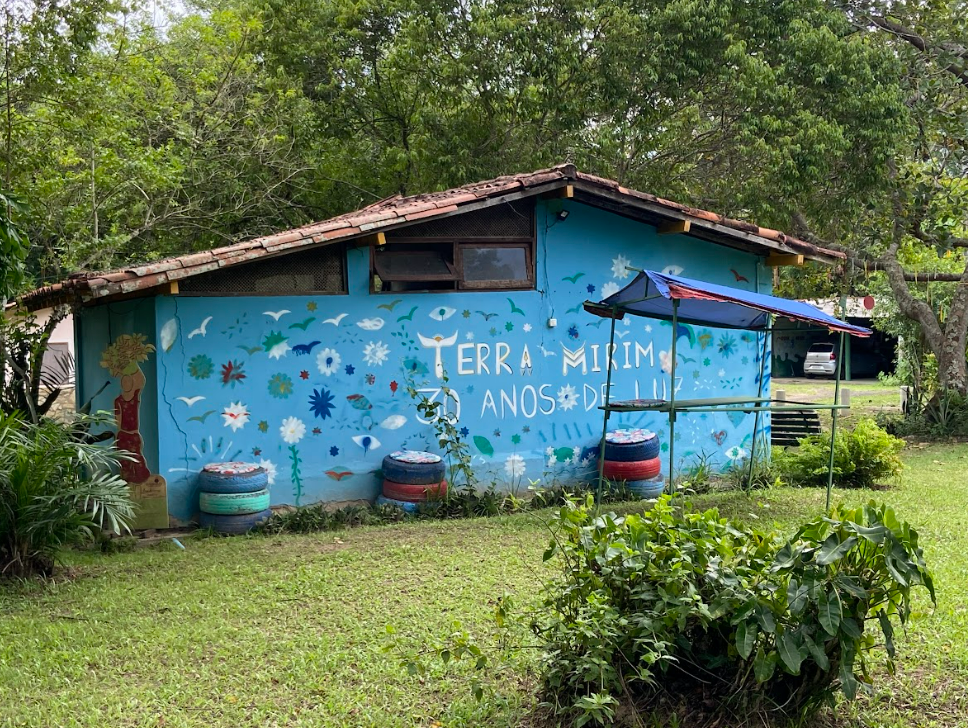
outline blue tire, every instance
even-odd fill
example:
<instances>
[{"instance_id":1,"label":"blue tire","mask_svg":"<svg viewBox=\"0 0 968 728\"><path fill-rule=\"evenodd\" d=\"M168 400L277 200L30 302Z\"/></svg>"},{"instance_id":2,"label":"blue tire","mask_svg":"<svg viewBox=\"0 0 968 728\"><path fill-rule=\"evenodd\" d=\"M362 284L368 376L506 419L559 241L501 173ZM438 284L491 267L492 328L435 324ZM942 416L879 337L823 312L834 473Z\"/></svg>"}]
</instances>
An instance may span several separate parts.
<instances>
[{"instance_id":1,"label":"blue tire","mask_svg":"<svg viewBox=\"0 0 968 728\"><path fill-rule=\"evenodd\" d=\"M664 491L664 481L661 477L649 480L631 481L627 482L627 486L636 497L642 499L647 499L658 498Z\"/></svg>"},{"instance_id":2,"label":"blue tire","mask_svg":"<svg viewBox=\"0 0 968 728\"><path fill-rule=\"evenodd\" d=\"M390 505L398 507L408 513L413 513L417 512L420 503L409 502L392 499L381 495L376 500L376 505Z\"/></svg>"},{"instance_id":3,"label":"blue tire","mask_svg":"<svg viewBox=\"0 0 968 728\"><path fill-rule=\"evenodd\" d=\"M641 442L624 444L605 443L605 460L624 462L650 460L659 456L660 447L658 438L654 436Z\"/></svg>"},{"instance_id":4,"label":"blue tire","mask_svg":"<svg viewBox=\"0 0 968 728\"><path fill-rule=\"evenodd\" d=\"M219 533L233 535L246 533L267 520L272 514L271 510L267 509L258 513L239 515L219 515L204 513L200 513L200 524L202 528L211 528Z\"/></svg>"},{"instance_id":5,"label":"blue tire","mask_svg":"<svg viewBox=\"0 0 968 728\"><path fill-rule=\"evenodd\" d=\"M250 493L232 493L234 494L201 492L199 499L200 512L216 515L243 515L263 512L270 507L270 494L268 488Z\"/></svg>"},{"instance_id":6,"label":"blue tire","mask_svg":"<svg viewBox=\"0 0 968 728\"><path fill-rule=\"evenodd\" d=\"M431 485L439 483L443 480L446 468L442 460L434 463L409 463L394 459L392 455L388 455L383 459L382 470L385 479L393 482L410 485Z\"/></svg>"},{"instance_id":7,"label":"blue tire","mask_svg":"<svg viewBox=\"0 0 968 728\"><path fill-rule=\"evenodd\" d=\"M215 470L204 470L200 473L198 482L200 491L211 493L228 494L253 493L268 488L268 475L263 468L252 465L251 471L240 467L238 472L227 472ZM213 466L227 465L219 463Z\"/></svg>"}]
</instances>

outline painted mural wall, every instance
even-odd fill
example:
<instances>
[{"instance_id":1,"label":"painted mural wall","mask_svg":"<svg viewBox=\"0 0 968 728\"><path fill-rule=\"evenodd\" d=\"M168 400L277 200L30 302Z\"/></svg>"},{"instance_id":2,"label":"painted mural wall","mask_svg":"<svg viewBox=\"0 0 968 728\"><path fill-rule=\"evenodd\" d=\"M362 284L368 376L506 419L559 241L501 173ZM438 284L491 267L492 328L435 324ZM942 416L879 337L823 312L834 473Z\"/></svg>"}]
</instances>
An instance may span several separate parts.
<instances>
[{"instance_id":1,"label":"painted mural wall","mask_svg":"<svg viewBox=\"0 0 968 728\"><path fill-rule=\"evenodd\" d=\"M121 462L120 474L129 485L138 513L134 526L138 528L166 528L169 524L167 482L159 472L157 374L153 299L142 299L84 310L75 317L76 336L81 356L78 360L76 379L79 404L92 398L92 412L109 412L115 421L114 444L130 453L130 458Z\"/></svg>"},{"instance_id":2,"label":"painted mural wall","mask_svg":"<svg viewBox=\"0 0 968 728\"><path fill-rule=\"evenodd\" d=\"M508 488L592 475L600 432L607 367L613 367L612 399L668 397L672 327L667 323L629 317L617 324L615 351L608 352L609 321L585 314L581 302L608 296L633 278L627 266L656 269L768 293L770 276L754 256L681 236L658 236L653 228L570 200L538 203L537 291L369 294L367 248L350 250L348 264L349 295L305 297L158 297L141 329L156 345L145 377L156 392L157 456L147 455L148 466L166 478L171 516L188 521L197 509L196 474L209 462L239 458L263 463L270 473L274 505L375 498L379 491L378 469L385 454L401 448L438 450L431 425L421 420L405 385L409 376L427 397L440 399L443 374L460 397L452 407L473 450L483 480ZM678 331L677 398L692 398L756 393L762 340L754 333L681 325ZM753 416L734 413L681 415L676 428L676 451L686 463L704 454L724 468L747 455L752 438ZM662 416L636 413L612 416L611 425L653 428L668 449L668 424ZM565 206L571 214L560 222L555 214Z\"/></svg>"}]
</instances>

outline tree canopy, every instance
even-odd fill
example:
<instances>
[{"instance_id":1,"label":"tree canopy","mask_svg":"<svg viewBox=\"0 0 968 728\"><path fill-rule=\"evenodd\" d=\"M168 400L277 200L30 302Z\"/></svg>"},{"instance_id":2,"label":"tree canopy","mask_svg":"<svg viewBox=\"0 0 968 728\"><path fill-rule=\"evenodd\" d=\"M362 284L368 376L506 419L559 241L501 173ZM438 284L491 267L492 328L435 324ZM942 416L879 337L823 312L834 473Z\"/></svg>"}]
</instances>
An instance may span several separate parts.
<instances>
[{"instance_id":1,"label":"tree canopy","mask_svg":"<svg viewBox=\"0 0 968 728\"><path fill-rule=\"evenodd\" d=\"M942 381L964 390L968 312L965 151L968 134L968 14L965 2L861 0L565 0L547 4L518 0L202 0L178 6L160 27L143 9L124 0L23 0L4 9L3 131L4 186L31 207L22 223L32 242L27 278L35 285L79 269L96 269L210 247L338 214L391 194L441 189L505 173L535 169L563 161L649 192L795 232L850 254L847 269L793 278L802 290L888 287L940 363Z\"/></svg>"}]
</instances>

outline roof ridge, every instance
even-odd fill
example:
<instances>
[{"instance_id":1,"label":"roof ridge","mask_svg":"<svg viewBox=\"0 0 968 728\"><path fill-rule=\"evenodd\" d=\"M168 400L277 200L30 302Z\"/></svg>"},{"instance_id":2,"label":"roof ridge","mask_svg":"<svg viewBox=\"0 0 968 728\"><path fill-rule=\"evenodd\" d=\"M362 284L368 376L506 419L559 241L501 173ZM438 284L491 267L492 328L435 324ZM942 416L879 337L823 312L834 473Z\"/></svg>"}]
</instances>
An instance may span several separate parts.
<instances>
[{"instance_id":1,"label":"roof ridge","mask_svg":"<svg viewBox=\"0 0 968 728\"><path fill-rule=\"evenodd\" d=\"M762 242L752 241L764 248L804 254L825 261L844 258L842 253L824 249L781 232L627 188L617 181L579 171L575 165L566 161L547 168L516 174L508 174L452 188L409 195L395 194L353 211L291 229L252 238L207 251L188 253L137 265L129 265L106 272L75 272L60 282L31 291L19 299L30 308L40 308L66 299L79 301L132 292L164 285L192 276L298 248L377 233L384 229L455 212L464 207L477 207L512 194L521 196L536 195L574 181L587 197L620 195L629 206L647 204L653 214L673 213L670 218L690 220L699 225L719 225L718 234L753 235Z\"/></svg>"}]
</instances>

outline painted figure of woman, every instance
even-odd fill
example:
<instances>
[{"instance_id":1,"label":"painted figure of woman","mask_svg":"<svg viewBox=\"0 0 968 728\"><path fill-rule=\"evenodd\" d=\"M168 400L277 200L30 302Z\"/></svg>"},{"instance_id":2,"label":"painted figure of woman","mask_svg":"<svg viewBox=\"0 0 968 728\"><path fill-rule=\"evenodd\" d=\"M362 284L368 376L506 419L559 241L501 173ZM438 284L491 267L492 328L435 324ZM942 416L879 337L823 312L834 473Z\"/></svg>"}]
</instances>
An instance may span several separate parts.
<instances>
[{"instance_id":1,"label":"painted figure of woman","mask_svg":"<svg viewBox=\"0 0 968 728\"><path fill-rule=\"evenodd\" d=\"M146 378L140 366L155 349L153 345L147 343L143 334L125 334L118 337L102 354L101 364L111 375L120 379L120 394L114 399L114 412L117 424L116 445L130 453L132 458L120 462L121 477L132 486L132 498L139 502L140 507L137 527L168 527L166 483L162 476L151 473L144 456L143 440L140 431L140 409L142 392L146 384Z\"/></svg>"}]
</instances>

